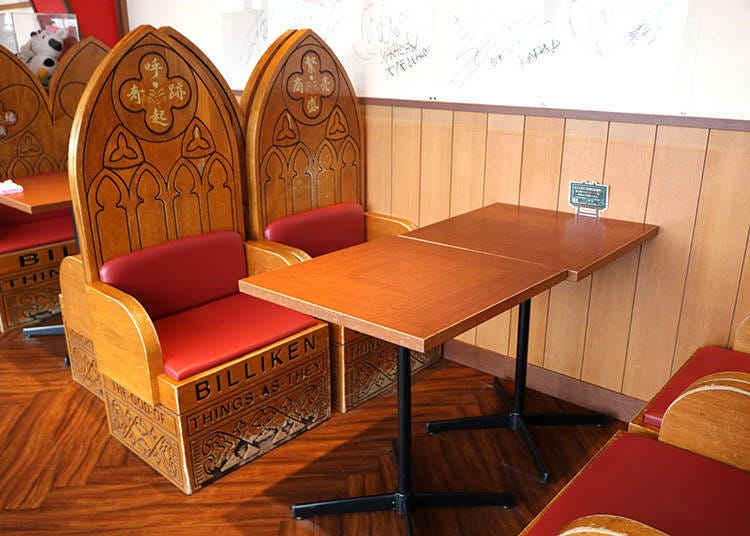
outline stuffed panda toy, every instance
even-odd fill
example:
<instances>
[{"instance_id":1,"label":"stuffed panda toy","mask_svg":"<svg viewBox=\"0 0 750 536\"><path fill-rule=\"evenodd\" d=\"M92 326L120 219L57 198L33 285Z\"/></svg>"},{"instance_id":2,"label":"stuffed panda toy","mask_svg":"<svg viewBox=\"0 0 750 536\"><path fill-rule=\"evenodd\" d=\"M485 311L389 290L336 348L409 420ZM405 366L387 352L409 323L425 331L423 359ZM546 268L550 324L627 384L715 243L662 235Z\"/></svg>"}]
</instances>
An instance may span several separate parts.
<instances>
[{"instance_id":1,"label":"stuffed panda toy","mask_svg":"<svg viewBox=\"0 0 750 536\"><path fill-rule=\"evenodd\" d=\"M53 72L63 51L65 40L68 35L65 29L49 27L43 30L32 32L30 39L26 44L22 45L18 55L39 79L46 88Z\"/></svg>"}]
</instances>

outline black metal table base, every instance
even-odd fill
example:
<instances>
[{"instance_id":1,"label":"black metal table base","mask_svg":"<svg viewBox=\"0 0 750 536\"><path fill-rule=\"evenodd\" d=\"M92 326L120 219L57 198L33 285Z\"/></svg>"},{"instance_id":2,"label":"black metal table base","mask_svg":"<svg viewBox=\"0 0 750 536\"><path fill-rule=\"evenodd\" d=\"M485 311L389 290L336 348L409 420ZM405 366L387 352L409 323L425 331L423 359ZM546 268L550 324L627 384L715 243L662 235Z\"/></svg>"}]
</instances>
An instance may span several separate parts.
<instances>
[{"instance_id":1,"label":"black metal table base","mask_svg":"<svg viewBox=\"0 0 750 536\"><path fill-rule=\"evenodd\" d=\"M65 335L63 324L58 325L38 326L26 328L22 328L22 333L27 339L33 337L39 336L58 335Z\"/></svg>"},{"instance_id":2,"label":"black metal table base","mask_svg":"<svg viewBox=\"0 0 750 536\"><path fill-rule=\"evenodd\" d=\"M398 346L398 438L396 448L398 464L398 482L396 491L392 493L330 500L293 505L292 510L293 516L298 519L321 515L353 513L390 510L404 516L408 534L412 535L412 530L410 513L414 508L437 507L501 506L509 508L515 504L514 495L507 493L456 492L417 492L412 489L411 480L411 387L410 354L407 348Z\"/></svg>"},{"instance_id":3,"label":"black metal table base","mask_svg":"<svg viewBox=\"0 0 750 536\"><path fill-rule=\"evenodd\" d=\"M519 305L518 341L514 385L514 396L512 401L497 378L494 379L493 386L509 408L509 412L492 415L428 422L426 426L428 434L433 435L445 431L496 428L507 428L519 432L536 465L541 482L546 484L549 480L549 472L528 426L563 425L606 425L607 416L599 413L583 413L579 414L561 413L529 413L524 411L525 401L526 375L528 352L528 343L530 316L530 299Z\"/></svg>"}]
</instances>

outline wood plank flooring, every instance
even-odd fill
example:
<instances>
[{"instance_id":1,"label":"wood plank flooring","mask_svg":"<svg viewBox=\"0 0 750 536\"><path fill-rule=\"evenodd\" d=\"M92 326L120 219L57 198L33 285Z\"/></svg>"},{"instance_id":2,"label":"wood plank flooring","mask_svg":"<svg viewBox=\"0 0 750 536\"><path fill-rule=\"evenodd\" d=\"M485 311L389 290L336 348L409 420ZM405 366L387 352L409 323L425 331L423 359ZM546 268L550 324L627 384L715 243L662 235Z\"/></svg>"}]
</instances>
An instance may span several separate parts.
<instances>
[{"instance_id":1,"label":"wood plank flooring","mask_svg":"<svg viewBox=\"0 0 750 536\"><path fill-rule=\"evenodd\" d=\"M289 508L293 503L394 490L396 474L391 444L397 433L395 389L346 414L336 414L326 423L190 496L184 495L108 435L103 403L72 380L64 363L65 345L61 335L25 339L19 330L0 336L0 533L4 535L54 534L203 535L301 536L406 535L402 518L390 512L328 516L299 521L292 519ZM506 430L451 432L429 438L423 430L427 420L503 411L491 385L491 376L445 360L416 375L413 387L414 487L420 491L461 490L514 492L519 504L508 510L499 507L419 510L413 514L415 535L516 535L623 423L613 422L605 428L585 426L533 429L552 474L550 485L539 484L533 464L516 433ZM527 401L528 411L576 411L575 406L529 390Z\"/></svg>"}]
</instances>

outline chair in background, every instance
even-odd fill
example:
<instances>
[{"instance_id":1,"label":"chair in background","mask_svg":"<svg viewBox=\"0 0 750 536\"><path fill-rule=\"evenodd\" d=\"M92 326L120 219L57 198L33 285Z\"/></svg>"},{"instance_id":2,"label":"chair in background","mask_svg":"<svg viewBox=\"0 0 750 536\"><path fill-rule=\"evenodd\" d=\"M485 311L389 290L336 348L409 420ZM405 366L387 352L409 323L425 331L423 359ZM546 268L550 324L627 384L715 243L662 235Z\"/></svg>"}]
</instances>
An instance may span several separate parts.
<instances>
[{"instance_id":1,"label":"chair in background","mask_svg":"<svg viewBox=\"0 0 750 536\"><path fill-rule=\"evenodd\" d=\"M185 38L170 28L155 29L144 25L119 41L89 84L76 114L70 148L70 174L72 197L81 250L80 262L72 260L63 266L67 283L62 295L66 307L85 304L111 434L188 495L325 420L331 415L328 325L306 316L239 293L237 281L246 275L253 245L245 243L243 200L244 147L236 99L210 61Z\"/></svg>"},{"instance_id":2,"label":"chair in background","mask_svg":"<svg viewBox=\"0 0 750 536\"><path fill-rule=\"evenodd\" d=\"M665 413L658 440L638 434L619 432L542 511L521 534L527 536L558 534L626 534L630 536L652 536L667 533L675 536L744 534L750 524L750 510L746 507L750 484L750 373L726 372L701 379L687 388Z\"/></svg>"},{"instance_id":3,"label":"chair in background","mask_svg":"<svg viewBox=\"0 0 750 536\"><path fill-rule=\"evenodd\" d=\"M250 213L248 225L250 237L266 244L273 242L287 245L289 254L303 260L382 236L397 234L414 229L414 224L400 218L365 212L365 160L364 127L360 107L348 76L330 48L310 29L284 32L263 56L254 70L242 95L241 107L247 120L247 156ZM396 383L396 346L336 325L331 327L334 407L342 412L352 408ZM420 370L440 358L440 349L426 354L412 353L412 371Z\"/></svg>"},{"instance_id":4,"label":"chair in background","mask_svg":"<svg viewBox=\"0 0 750 536\"><path fill-rule=\"evenodd\" d=\"M668 381L662 388L629 423L628 431L654 437L658 436L663 418L670 404L683 393L688 386L702 378L712 374L728 371L737 371L750 373L750 317L746 317L737 328L732 345L730 349L708 346L699 348Z\"/></svg>"},{"instance_id":5,"label":"chair in background","mask_svg":"<svg viewBox=\"0 0 750 536\"><path fill-rule=\"evenodd\" d=\"M0 46L0 162L0 179L34 176L66 169L68 144L73 116L86 83L107 52L106 46L90 37L77 43L63 56L53 74L47 90L19 58ZM59 265L65 255L77 253L71 210L64 209L29 215L9 207L0 206L0 332L33 324L40 319L59 311Z\"/></svg>"}]
</instances>

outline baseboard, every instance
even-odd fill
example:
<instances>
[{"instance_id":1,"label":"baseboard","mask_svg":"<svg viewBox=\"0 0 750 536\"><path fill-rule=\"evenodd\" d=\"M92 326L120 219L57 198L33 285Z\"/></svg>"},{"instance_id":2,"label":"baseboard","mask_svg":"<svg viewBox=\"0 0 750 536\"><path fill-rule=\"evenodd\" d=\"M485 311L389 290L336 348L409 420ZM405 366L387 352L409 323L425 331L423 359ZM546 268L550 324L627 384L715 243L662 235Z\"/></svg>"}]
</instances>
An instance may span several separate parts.
<instances>
[{"instance_id":1,"label":"baseboard","mask_svg":"<svg viewBox=\"0 0 750 536\"><path fill-rule=\"evenodd\" d=\"M527 387L594 411L600 412L627 423L643 408L643 401L573 378L533 365L528 365L527 374ZM453 340L444 344L444 358L503 379L513 379L515 370L515 359L504 355L459 341Z\"/></svg>"}]
</instances>

